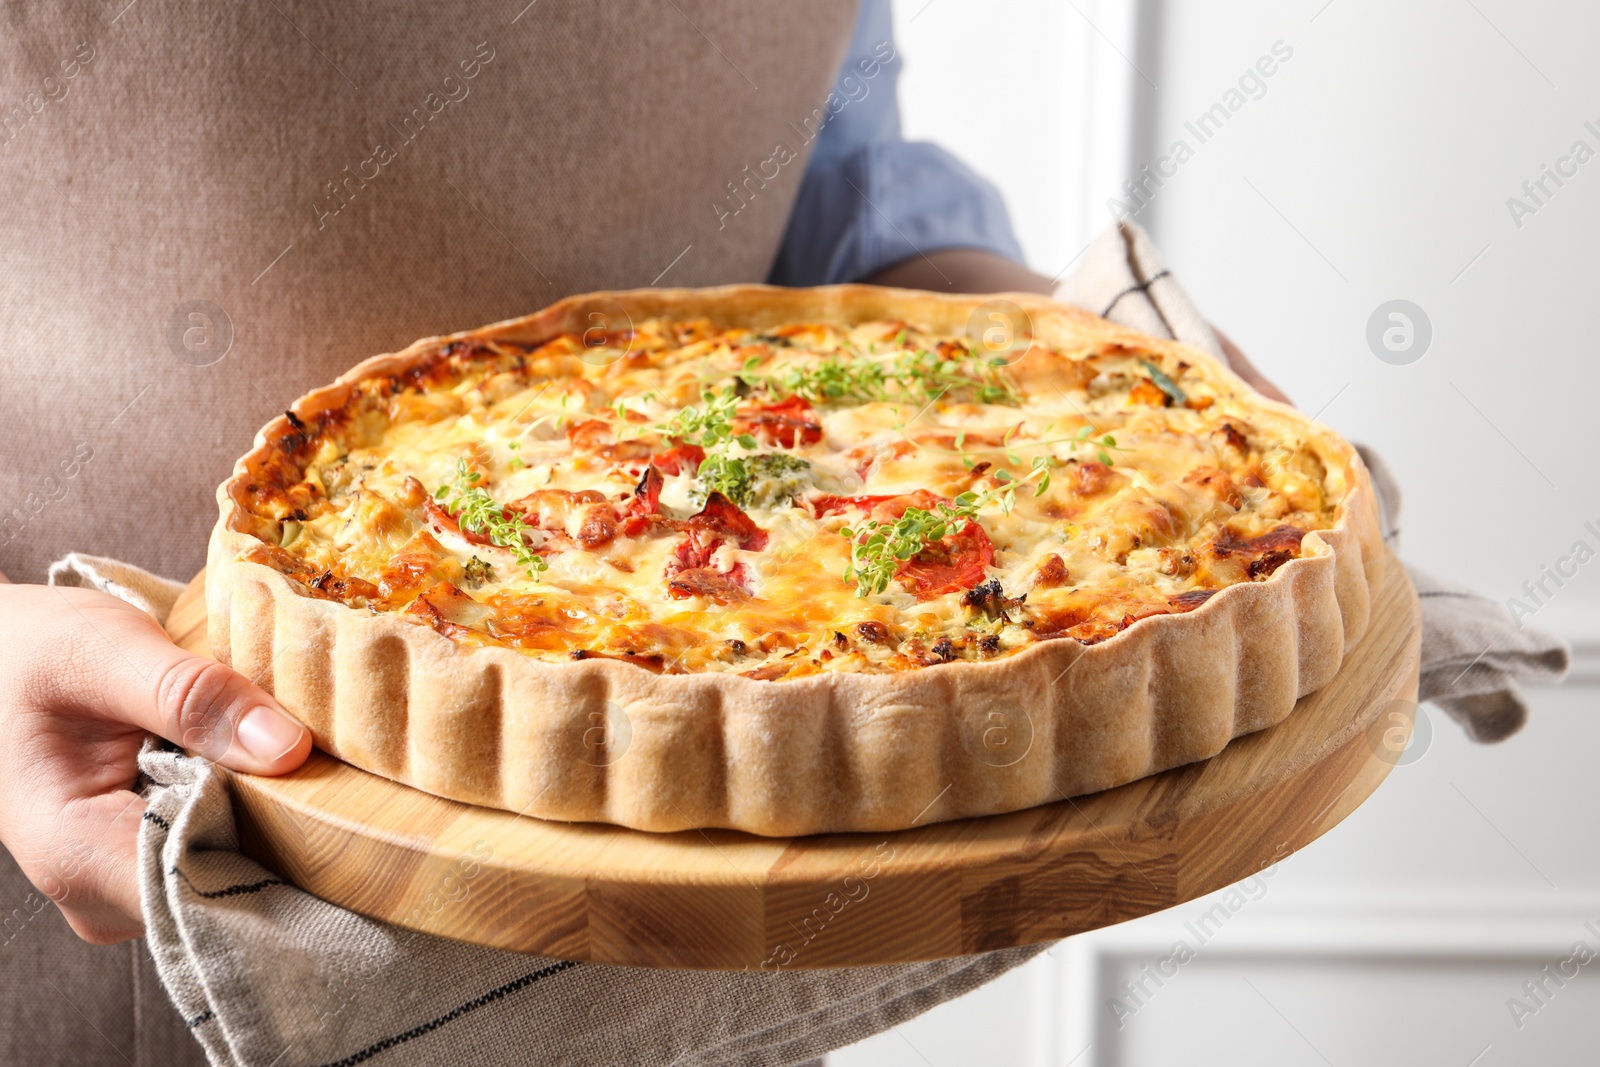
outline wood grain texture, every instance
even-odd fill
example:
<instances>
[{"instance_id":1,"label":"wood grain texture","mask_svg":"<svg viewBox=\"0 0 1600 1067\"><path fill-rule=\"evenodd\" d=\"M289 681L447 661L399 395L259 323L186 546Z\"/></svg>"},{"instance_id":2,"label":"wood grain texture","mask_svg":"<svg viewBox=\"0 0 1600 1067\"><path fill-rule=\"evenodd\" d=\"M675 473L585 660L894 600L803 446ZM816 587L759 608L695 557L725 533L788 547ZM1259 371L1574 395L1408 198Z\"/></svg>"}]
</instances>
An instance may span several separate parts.
<instances>
[{"instance_id":1,"label":"wood grain texture","mask_svg":"<svg viewBox=\"0 0 1600 1067\"><path fill-rule=\"evenodd\" d=\"M600 963L681 968L816 968L924 960L1047 940L1124 921L1179 904L1246 877L1317 838L1352 812L1388 775L1414 719L1420 637L1417 600L1401 566L1392 558L1373 604L1373 623L1330 685L1300 701L1291 717L1277 726L1234 740L1219 756L1102 792L1019 812L885 833L769 838L723 830L653 834L609 825L556 823L445 800L359 770L318 752L295 774L275 779L230 773L245 851L311 893L350 909L410 928L490 946ZM195 579L169 617L169 633L185 648L206 652L202 578Z\"/></svg>"}]
</instances>

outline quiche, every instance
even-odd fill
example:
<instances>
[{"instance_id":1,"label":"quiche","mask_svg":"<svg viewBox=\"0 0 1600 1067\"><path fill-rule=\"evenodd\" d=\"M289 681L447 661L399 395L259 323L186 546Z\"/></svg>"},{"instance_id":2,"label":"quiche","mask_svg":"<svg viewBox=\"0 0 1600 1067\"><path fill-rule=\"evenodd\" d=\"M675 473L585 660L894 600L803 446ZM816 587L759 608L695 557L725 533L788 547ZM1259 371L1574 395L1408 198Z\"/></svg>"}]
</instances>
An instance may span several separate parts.
<instances>
[{"instance_id":1,"label":"quiche","mask_svg":"<svg viewBox=\"0 0 1600 1067\"><path fill-rule=\"evenodd\" d=\"M213 653L270 688L337 758L443 796L554 819L603 821L649 830L725 827L772 835L871 830L1008 811L1101 789L1215 754L1234 737L1283 720L1299 697L1327 683L1364 629L1384 558L1370 481L1353 447L1292 409L1259 396L1210 355L1033 296L951 297L859 286L798 290L744 287L586 294L521 319L419 343L366 361L268 424L218 492L221 514L208 551L207 592Z\"/></svg>"}]
</instances>

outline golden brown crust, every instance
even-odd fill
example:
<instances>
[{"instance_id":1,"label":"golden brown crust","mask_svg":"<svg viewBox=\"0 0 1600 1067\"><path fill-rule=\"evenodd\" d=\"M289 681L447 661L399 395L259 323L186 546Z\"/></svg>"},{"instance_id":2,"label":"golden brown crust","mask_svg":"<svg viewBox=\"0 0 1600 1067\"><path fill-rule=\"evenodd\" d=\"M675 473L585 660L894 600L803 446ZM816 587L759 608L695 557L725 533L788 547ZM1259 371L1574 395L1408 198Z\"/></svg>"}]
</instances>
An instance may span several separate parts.
<instances>
[{"instance_id":1,"label":"golden brown crust","mask_svg":"<svg viewBox=\"0 0 1600 1067\"><path fill-rule=\"evenodd\" d=\"M652 831L724 826L769 835L875 830L1015 810L1108 787L1213 755L1234 737L1282 721L1299 697L1327 683L1364 629L1384 561L1370 479L1353 447L1285 405L1259 398L1263 416L1292 424L1343 460L1346 492L1334 528L1306 534L1299 554L1264 580L1226 587L1190 612L1147 618L1097 645L1045 640L1007 658L889 674L821 674L774 684L731 674L656 675L616 659L540 662L508 648L459 644L424 625L314 597L274 568L240 558L261 544L245 491L296 430L287 416L270 422L218 492L221 514L209 547L207 592L213 653L269 688L312 729L319 746L352 764L443 796L548 818L609 822ZM293 416L308 422L345 404L352 382L415 369L451 340L539 341L586 327L591 314L710 318L719 323L763 328L788 322L899 319L958 333L984 297L956 297L856 285L805 290L736 286L703 290L649 290L574 296L541 312L369 359L292 406ZM1030 315L1035 335L1128 344L1180 356L1249 395L1248 387L1204 352L1143 335L1035 296L1008 294Z\"/></svg>"}]
</instances>

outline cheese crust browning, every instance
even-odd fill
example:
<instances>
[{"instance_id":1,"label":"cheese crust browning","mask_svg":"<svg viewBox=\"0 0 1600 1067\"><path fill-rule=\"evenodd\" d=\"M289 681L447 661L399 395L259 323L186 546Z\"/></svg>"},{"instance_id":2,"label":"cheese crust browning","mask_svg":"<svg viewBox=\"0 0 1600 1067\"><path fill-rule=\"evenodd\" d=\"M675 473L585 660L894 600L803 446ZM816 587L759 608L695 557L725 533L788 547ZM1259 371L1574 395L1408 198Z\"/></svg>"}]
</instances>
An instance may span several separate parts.
<instances>
[{"instance_id":1,"label":"cheese crust browning","mask_svg":"<svg viewBox=\"0 0 1600 1067\"><path fill-rule=\"evenodd\" d=\"M543 659L618 657L655 671L733 671L758 680L793 679L821 671L896 671L1008 656L1040 640L1102 641L1143 618L1192 610L1228 584L1265 580L1299 552L1305 533L1330 528L1349 486L1326 442L1293 421L1263 412L1185 357L1104 337L1064 345L1026 337L991 354L981 343L900 320L788 324L771 329L649 318L627 331L563 332L541 344L490 339L450 342L410 371L357 381L345 404L279 438L278 478L244 486L266 540L247 557L280 570L312 595L408 616L459 642L504 644ZM878 555L888 582L877 593L852 571L852 548L910 515L940 523L945 532Z\"/></svg>"},{"instance_id":2,"label":"cheese crust browning","mask_svg":"<svg viewBox=\"0 0 1600 1067\"><path fill-rule=\"evenodd\" d=\"M269 425L219 493L222 511L209 562L214 649L299 691L289 703L335 755L445 795L520 809L550 773L446 764L411 738L420 711L493 720L489 758L505 763L508 689L536 678L529 714L565 738L530 758L540 766L566 751L586 784L536 806L535 815L606 819L651 829L720 825L773 833L894 827L908 801L794 797L775 770L743 799L730 796L729 770L716 771L707 797L677 781L654 801L616 796L622 761L595 760L588 747L617 748L618 715L638 742L642 693L669 749L701 735L700 763L730 754L729 713L749 703L769 735L789 690L797 726L813 703L825 721L885 709L918 689L940 694L918 705L936 726L918 763L949 763L952 736L981 767L1013 767L991 749L996 733L959 725L998 702L1027 720L1030 757L1045 719L1054 745L1074 715L1109 731L1094 677L1078 660L1149 673L1154 653L1218 658L1168 675L1234 676L1227 693L1169 699L1151 714L1183 716L1205 704L1196 738L1182 721L1143 741L1148 757L1052 771L1020 791L988 787L940 805L933 818L1016 809L1061 789L1099 788L1214 753L1230 737L1283 717L1296 697L1325 682L1366 624L1366 592L1383 560L1365 471L1351 447L1329 431L1255 393L1206 354L1034 298L951 298L856 287L801 291L740 288L590 295L528 317L369 360ZM1269 681L1270 707L1242 706L1265 663L1293 674ZM368 665L340 691L338 644ZM1274 612L1258 636L1232 631L1240 612ZM336 714L342 700L373 688L358 724ZM1123 746L1086 733L1074 762ZM854 762L855 740L811 760ZM1209 648L1201 636L1228 624L1228 649ZM374 650L401 644L399 667ZM1146 678L1152 709L1166 687Z\"/></svg>"}]
</instances>

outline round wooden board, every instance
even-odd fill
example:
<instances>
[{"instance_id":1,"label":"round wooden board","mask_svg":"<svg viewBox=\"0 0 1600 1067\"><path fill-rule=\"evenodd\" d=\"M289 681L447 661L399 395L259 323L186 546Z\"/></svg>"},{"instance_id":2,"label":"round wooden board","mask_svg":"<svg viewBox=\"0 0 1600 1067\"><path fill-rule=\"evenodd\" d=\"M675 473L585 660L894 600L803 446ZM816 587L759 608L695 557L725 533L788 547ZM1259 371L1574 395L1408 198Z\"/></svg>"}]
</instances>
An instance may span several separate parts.
<instances>
[{"instance_id":1,"label":"round wooden board","mask_svg":"<svg viewBox=\"0 0 1600 1067\"><path fill-rule=\"evenodd\" d=\"M1234 741L1218 756L1104 792L1005 815L928 825L891 833L765 838L724 829L655 834L606 825L551 822L445 800L351 767L317 750L301 770L279 779L230 774L245 851L304 890L354 911L414 929L490 946L590 962L677 968L815 968L926 960L1059 938L1163 910L1244 878L1321 836L1368 797L1392 767L1414 721L1420 638L1417 598L1397 560L1391 556L1368 631L1329 686L1303 699L1284 723ZM169 633L184 647L206 653L203 575L184 592L169 619Z\"/></svg>"}]
</instances>

